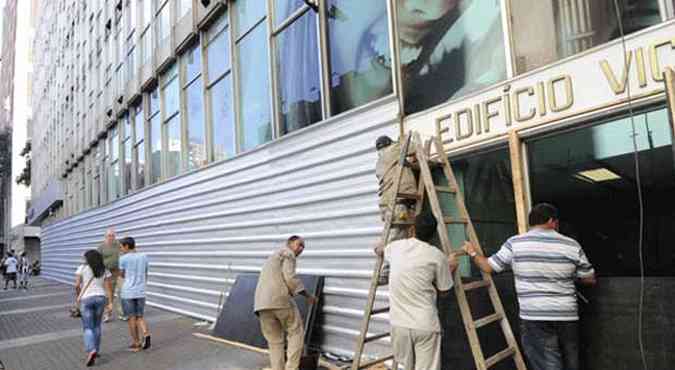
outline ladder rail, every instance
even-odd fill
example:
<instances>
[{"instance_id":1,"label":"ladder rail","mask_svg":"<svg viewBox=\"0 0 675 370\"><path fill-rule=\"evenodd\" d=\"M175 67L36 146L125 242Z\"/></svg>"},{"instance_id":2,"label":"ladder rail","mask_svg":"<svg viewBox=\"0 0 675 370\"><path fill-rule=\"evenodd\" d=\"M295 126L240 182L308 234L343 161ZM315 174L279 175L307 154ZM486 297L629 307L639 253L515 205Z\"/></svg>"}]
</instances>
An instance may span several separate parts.
<instances>
[{"instance_id":1,"label":"ladder rail","mask_svg":"<svg viewBox=\"0 0 675 370\"><path fill-rule=\"evenodd\" d=\"M473 328L474 324L470 310L466 294L462 287L462 282L459 270L456 270L453 275L454 279L454 289L467 335L473 355L477 370L486 370L481 360L484 358L477 333ZM428 158L424 154L418 158L421 175L425 184L430 205L433 213L437 221L437 231L442 244L444 253L448 256L451 252L451 247L443 214L440 205L430 169L428 165ZM416 137L419 138L419 133Z\"/></svg>"},{"instance_id":2,"label":"ladder rail","mask_svg":"<svg viewBox=\"0 0 675 370\"><path fill-rule=\"evenodd\" d=\"M505 337L507 343L515 352L513 357L517 368L520 370L525 370L526 366L517 342L507 318L500 298L496 288L491 274L481 271L482 279L489 282L488 291L489 296L496 313L501 315L500 326ZM443 171L448 181L449 186L457 190L455 198L461 217L469 220L466 227L470 242L475 246L480 255L484 255L483 249L480 245L473 223L470 218L464 201L464 197L461 191L459 191L458 183L450 165L448 158L443 155L438 155L443 165ZM434 140L435 148L437 153L443 153L442 143L437 136Z\"/></svg>"}]
</instances>

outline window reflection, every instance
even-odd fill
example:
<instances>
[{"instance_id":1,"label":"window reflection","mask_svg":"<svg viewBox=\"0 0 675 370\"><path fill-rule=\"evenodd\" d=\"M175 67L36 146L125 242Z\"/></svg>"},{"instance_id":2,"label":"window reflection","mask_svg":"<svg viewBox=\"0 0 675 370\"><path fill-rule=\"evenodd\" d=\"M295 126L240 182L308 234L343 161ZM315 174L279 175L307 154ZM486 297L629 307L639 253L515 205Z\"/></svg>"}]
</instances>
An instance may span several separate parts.
<instances>
[{"instance_id":1,"label":"window reflection","mask_svg":"<svg viewBox=\"0 0 675 370\"><path fill-rule=\"evenodd\" d=\"M299 129L321 120L322 116L320 86L320 77L317 34L316 29L316 15L313 11L309 11L287 28L278 36L276 48L277 54L277 66L279 73L279 90L281 117L281 130L283 134Z\"/></svg>"},{"instance_id":2,"label":"window reflection","mask_svg":"<svg viewBox=\"0 0 675 370\"><path fill-rule=\"evenodd\" d=\"M167 137L167 150L165 151L166 155L167 171L165 178L170 178L178 175L181 171L181 133L180 114L176 114L166 123Z\"/></svg>"},{"instance_id":3,"label":"window reflection","mask_svg":"<svg viewBox=\"0 0 675 370\"><path fill-rule=\"evenodd\" d=\"M291 15L301 7L305 4L304 0L275 0L275 26L278 26L282 23Z\"/></svg>"},{"instance_id":4,"label":"window reflection","mask_svg":"<svg viewBox=\"0 0 675 370\"><path fill-rule=\"evenodd\" d=\"M333 114L337 114L392 93L391 62L386 6L386 0L374 0L365 2L361 0L329 0L327 6L329 54L331 65L331 105Z\"/></svg>"},{"instance_id":5,"label":"window reflection","mask_svg":"<svg viewBox=\"0 0 675 370\"><path fill-rule=\"evenodd\" d=\"M234 108L232 104L233 95L232 94L232 87L231 75L227 75L210 88L211 113L213 121L213 130L214 160L222 160L234 156L236 152L236 148L234 124Z\"/></svg>"},{"instance_id":6,"label":"window reflection","mask_svg":"<svg viewBox=\"0 0 675 370\"><path fill-rule=\"evenodd\" d=\"M406 113L414 113L496 83L506 78L506 60L503 41L500 0L438 0L431 3L408 0L397 0L401 60Z\"/></svg>"},{"instance_id":7,"label":"window reflection","mask_svg":"<svg viewBox=\"0 0 675 370\"><path fill-rule=\"evenodd\" d=\"M267 26L263 23L260 24L238 43L239 53L240 96L241 96L239 107L241 114L241 150L249 150L272 139L271 122L269 103L269 76L267 63L251 63L251 61L268 61Z\"/></svg>"},{"instance_id":8,"label":"window reflection","mask_svg":"<svg viewBox=\"0 0 675 370\"><path fill-rule=\"evenodd\" d=\"M572 55L620 37L619 18L625 35L661 22L658 0L618 0L621 17L617 17L614 0L524 0L512 2L513 13L517 16L513 18L513 31L515 47L517 72L522 73ZM538 37L530 37L535 32Z\"/></svg>"}]
</instances>

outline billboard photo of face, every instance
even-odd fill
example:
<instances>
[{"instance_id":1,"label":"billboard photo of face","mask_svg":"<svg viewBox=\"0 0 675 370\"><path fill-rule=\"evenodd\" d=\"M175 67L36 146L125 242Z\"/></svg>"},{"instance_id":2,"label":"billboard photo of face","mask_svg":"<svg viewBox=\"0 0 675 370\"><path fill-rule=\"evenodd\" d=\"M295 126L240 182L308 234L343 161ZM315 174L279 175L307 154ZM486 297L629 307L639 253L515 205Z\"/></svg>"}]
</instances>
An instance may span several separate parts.
<instances>
[{"instance_id":1,"label":"billboard photo of face","mask_svg":"<svg viewBox=\"0 0 675 370\"><path fill-rule=\"evenodd\" d=\"M502 29L500 0L397 0L401 66L405 99L405 112L409 114L418 112L496 83L506 78L506 59Z\"/></svg>"},{"instance_id":2,"label":"billboard photo of face","mask_svg":"<svg viewBox=\"0 0 675 370\"><path fill-rule=\"evenodd\" d=\"M418 112L496 83L506 78L506 59L502 29L500 0L395 0L397 8L405 113L410 114ZM331 60L331 82L333 113L339 113L392 93L392 62L386 0L328 0L327 5L329 55Z\"/></svg>"}]
</instances>

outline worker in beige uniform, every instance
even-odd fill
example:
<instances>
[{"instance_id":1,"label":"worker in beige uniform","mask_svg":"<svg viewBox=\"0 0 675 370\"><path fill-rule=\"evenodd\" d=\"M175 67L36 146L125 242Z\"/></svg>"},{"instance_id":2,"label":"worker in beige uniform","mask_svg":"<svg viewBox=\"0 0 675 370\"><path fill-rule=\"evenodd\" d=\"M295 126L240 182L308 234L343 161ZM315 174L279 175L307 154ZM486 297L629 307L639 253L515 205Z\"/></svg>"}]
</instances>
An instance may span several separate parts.
<instances>
[{"instance_id":1,"label":"worker in beige uniform","mask_svg":"<svg viewBox=\"0 0 675 370\"><path fill-rule=\"evenodd\" d=\"M385 224L390 217L395 217L394 221L405 221L414 218L414 207L415 201L403 199L399 200L392 211L390 206L391 200L397 196L395 189L396 188L395 179L400 162L400 154L401 148L400 143L393 141L389 136L381 136L376 139L375 145L378 155L378 159L376 165L376 175L379 185L378 195L381 220ZM399 188L399 193L413 194L417 193L417 184L413 171L408 167L404 167L401 176ZM399 225L392 224L388 237L387 243L408 237L406 228ZM389 276L389 265L385 260L379 279L379 284L386 284Z\"/></svg>"},{"instance_id":2,"label":"worker in beige uniform","mask_svg":"<svg viewBox=\"0 0 675 370\"><path fill-rule=\"evenodd\" d=\"M296 259L304 250L304 240L298 236L290 236L285 245L267 259L260 274L255 293L254 309L259 318L262 332L268 344L272 370L298 370L304 344L304 335L303 320L293 299L297 295L303 295L307 300L309 304L316 304L319 299L307 292L301 281L296 275ZM287 341L287 355L285 360L284 347L285 336Z\"/></svg>"},{"instance_id":3,"label":"worker in beige uniform","mask_svg":"<svg viewBox=\"0 0 675 370\"><path fill-rule=\"evenodd\" d=\"M441 370L441 327L437 309L437 295L447 295L453 286L452 275L458 264L454 255L446 256L439 248L422 241L431 239L436 229L436 220L432 217L418 216L414 226L409 227L408 232L412 237L395 241L384 247L381 242L374 251L390 263L389 294L390 310L389 314L390 320L394 359L407 370Z\"/></svg>"},{"instance_id":4,"label":"worker in beige uniform","mask_svg":"<svg viewBox=\"0 0 675 370\"><path fill-rule=\"evenodd\" d=\"M121 305L120 290L125 280L121 276L118 265L120 252L120 245L115 236L114 230L108 229L106 232L104 240L97 249L103 257L103 261L106 268L112 275L113 302L110 302L114 308L120 320L126 321L127 319L123 312ZM112 312L106 311L103 317L103 321L108 323L112 318Z\"/></svg>"}]
</instances>

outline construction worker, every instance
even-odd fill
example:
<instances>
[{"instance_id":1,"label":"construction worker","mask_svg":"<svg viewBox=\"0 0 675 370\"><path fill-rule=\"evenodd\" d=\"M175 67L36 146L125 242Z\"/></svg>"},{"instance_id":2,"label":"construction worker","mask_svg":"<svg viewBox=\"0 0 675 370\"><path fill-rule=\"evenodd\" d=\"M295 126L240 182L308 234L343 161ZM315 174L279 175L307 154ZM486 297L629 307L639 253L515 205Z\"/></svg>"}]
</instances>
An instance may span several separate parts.
<instances>
[{"instance_id":1,"label":"construction worker","mask_svg":"<svg viewBox=\"0 0 675 370\"><path fill-rule=\"evenodd\" d=\"M104 260L104 264L107 270L111 272L112 276L113 302L113 306L117 312L118 316L121 320L126 321L127 319L122 310L120 297L120 290L124 282L123 278L121 276L118 265L119 261L120 245L116 239L115 234L113 229L107 229L104 240L99 246L98 250L102 255ZM112 317L112 312L105 312L103 319L104 323L110 321Z\"/></svg>"},{"instance_id":2,"label":"construction worker","mask_svg":"<svg viewBox=\"0 0 675 370\"><path fill-rule=\"evenodd\" d=\"M381 221L386 223L389 218L393 216L395 221L404 221L414 218L414 200L402 200L394 206L394 211L390 209L391 200L397 196L395 189L396 184L394 183L400 160L401 150L400 143L393 141L389 136L381 136L376 139L375 145L378 155L378 159L376 165L376 174L379 184L379 190L378 192ZM404 167L401 177L399 188L399 193L415 194L417 191L417 184L412 170L408 167ZM407 234L406 228L399 225L392 225L389 234L387 243L393 241L406 238ZM379 279L379 284L387 284L389 276L389 265L385 260Z\"/></svg>"},{"instance_id":3,"label":"construction worker","mask_svg":"<svg viewBox=\"0 0 675 370\"><path fill-rule=\"evenodd\" d=\"M449 258L438 248L423 241L431 239L436 231L437 221L430 215L421 215L416 218L415 225L406 227L407 234L414 236L389 243L386 247L381 243L375 248L375 252L390 263L389 295L390 309L389 313L391 329L393 353L396 361L408 370L441 370L441 327L437 309L437 298L439 294L443 296L448 294L453 286L452 276L458 264L457 259L452 254Z\"/></svg>"},{"instance_id":4,"label":"construction worker","mask_svg":"<svg viewBox=\"0 0 675 370\"><path fill-rule=\"evenodd\" d=\"M259 317L262 332L268 344L272 370L298 370L304 345L304 335L303 320L292 296L302 295L306 298L309 304L316 304L319 300L307 291L301 281L296 275L296 259L303 251L305 246L304 241L301 237L294 235L287 240L286 245L278 250L267 259L260 274L255 293L254 310ZM287 355L285 360L284 349L284 340L286 336L287 342Z\"/></svg>"},{"instance_id":5,"label":"construction worker","mask_svg":"<svg viewBox=\"0 0 675 370\"><path fill-rule=\"evenodd\" d=\"M531 230L524 234L514 236L508 239L497 253L488 258L478 254L476 247L467 241L463 248L481 270L487 273L500 272L511 266L514 273L516 289L520 310L522 345L531 370L579 370L578 341L578 323L577 294L575 281L588 286L596 283L594 270L578 242L557 232L559 225L558 209L549 204L544 203L534 206L529 215Z\"/></svg>"},{"instance_id":6,"label":"construction worker","mask_svg":"<svg viewBox=\"0 0 675 370\"><path fill-rule=\"evenodd\" d=\"M394 183L400 159L401 143L395 142L387 136L381 136L377 138L375 146L378 153L378 159L376 165L376 175L379 182L379 204L381 220L384 222L392 215L399 221L413 218L412 207L415 203L415 199L407 200L402 200L396 204L394 211L390 209L391 200L397 196ZM401 177L399 189L399 193L413 194L417 194L417 184L414 174L410 168L404 166ZM393 225L388 242L406 237L406 229Z\"/></svg>"}]
</instances>

